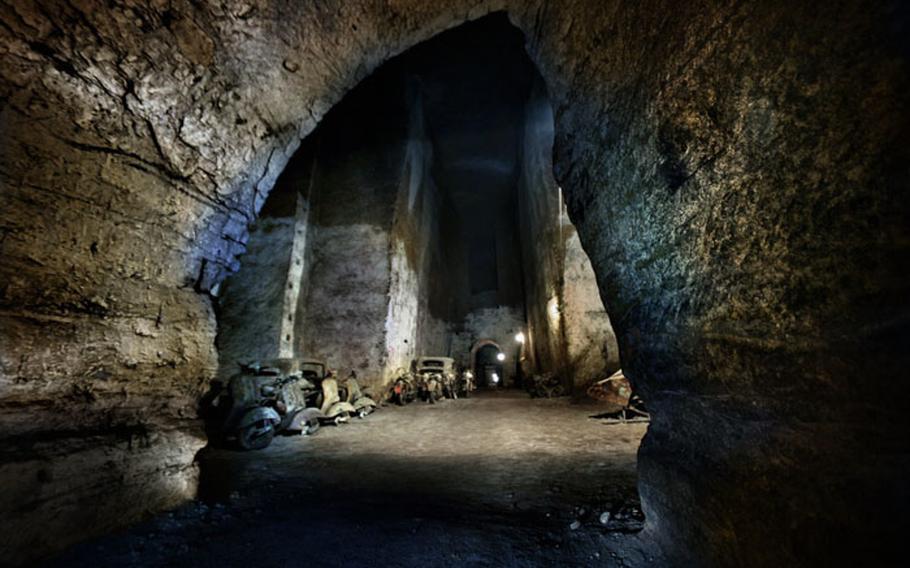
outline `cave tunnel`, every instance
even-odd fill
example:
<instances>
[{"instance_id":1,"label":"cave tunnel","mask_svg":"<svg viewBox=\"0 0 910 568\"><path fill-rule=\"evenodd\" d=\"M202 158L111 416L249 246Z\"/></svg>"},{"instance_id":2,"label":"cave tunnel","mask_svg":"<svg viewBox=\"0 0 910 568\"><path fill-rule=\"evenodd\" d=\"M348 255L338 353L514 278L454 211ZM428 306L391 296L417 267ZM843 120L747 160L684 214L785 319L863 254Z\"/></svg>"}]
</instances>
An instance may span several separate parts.
<instances>
[{"instance_id":1,"label":"cave tunnel","mask_svg":"<svg viewBox=\"0 0 910 568\"><path fill-rule=\"evenodd\" d=\"M783 2L435 1L296 3L283 0L36 2L8 2L0 12L0 460L0 565L99 566L295 565L438 566L899 566L910 508L910 416L908 382L910 209L907 8L889 0L801 6Z\"/></svg>"}]
</instances>

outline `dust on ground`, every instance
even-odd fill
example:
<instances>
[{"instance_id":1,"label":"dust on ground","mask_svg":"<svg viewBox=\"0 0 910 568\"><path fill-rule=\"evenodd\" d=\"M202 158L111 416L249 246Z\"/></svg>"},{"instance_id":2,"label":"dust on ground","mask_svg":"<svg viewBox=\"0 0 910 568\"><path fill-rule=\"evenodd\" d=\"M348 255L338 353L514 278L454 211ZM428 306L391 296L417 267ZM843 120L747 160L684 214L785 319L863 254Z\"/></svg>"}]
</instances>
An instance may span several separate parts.
<instances>
[{"instance_id":1,"label":"dust on ground","mask_svg":"<svg viewBox=\"0 0 910 568\"><path fill-rule=\"evenodd\" d=\"M636 488L636 453L647 424L610 424L590 418L597 407L573 404L567 399L530 399L521 392L481 393L469 399L383 408L369 417L338 427L323 427L313 436L278 437L268 449L254 453L210 448L200 453L201 483L199 500L127 530L73 547L50 564L56 566L173 566L216 567L246 565L335 567L345 565L394 567L467 566L639 566L662 564L640 532L642 521Z\"/></svg>"}]
</instances>

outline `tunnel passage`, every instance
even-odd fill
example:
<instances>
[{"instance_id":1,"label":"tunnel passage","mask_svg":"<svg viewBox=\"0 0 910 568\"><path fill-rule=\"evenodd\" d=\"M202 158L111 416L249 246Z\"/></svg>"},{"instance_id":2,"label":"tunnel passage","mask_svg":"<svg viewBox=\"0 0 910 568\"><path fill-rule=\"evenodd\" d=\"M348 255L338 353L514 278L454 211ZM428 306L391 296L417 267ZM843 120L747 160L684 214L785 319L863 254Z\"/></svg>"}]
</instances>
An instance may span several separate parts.
<instances>
[{"instance_id":1,"label":"tunnel passage","mask_svg":"<svg viewBox=\"0 0 910 568\"><path fill-rule=\"evenodd\" d=\"M623 425L597 431L597 405L570 406L568 400L533 400L518 388L522 376L550 372L583 399L586 387L616 370L618 349L590 264L570 221L552 171L553 116L543 80L526 54L524 35L499 13L445 32L385 63L344 97L302 144L276 182L251 230L239 270L218 288L218 345L222 383L237 371L237 363L283 357L321 360L343 377L351 372L381 400L391 382L419 356L452 357L460 369L473 370L478 390L467 400L447 400L402 421L399 408L381 409L367 419L356 437L324 426L311 441L290 439L262 460L279 492L294 486L297 498L323 508L322 495L333 495L332 505L359 518L364 499L376 524L397 524L402 517L431 515L426 524L459 535L463 523L484 526L473 553L485 555L493 540L510 547L528 538L541 538L543 529L526 518L551 515L550 526L586 522L599 547L610 534L631 534L641 529L642 515L636 487L635 452L644 427ZM216 437L199 459L204 500L222 502L234 493L249 494L255 478L250 457L224 455L225 442ZM364 546L374 547L372 532L357 535ZM309 543L310 555L325 554L324 544ZM323 471L335 469L335 483L326 482ZM313 519L321 532L331 522Z\"/></svg>"},{"instance_id":2,"label":"tunnel passage","mask_svg":"<svg viewBox=\"0 0 910 568\"><path fill-rule=\"evenodd\" d=\"M654 418L639 457L649 534L682 565L832 565L849 560L865 562L901 545L907 512L907 277L907 18L902 4L884 1L795 5L791 2L593 2L507 1L293 3L280 0L212 3L64 2L9 3L2 17L2 206L0 210L0 347L4 499L0 521L4 558L27 558L186 501L196 492L195 454L205 443L193 409L207 381L217 373L216 322L209 293L240 266L236 257L248 243L247 230L299 142L346 92L386 59L452 26L502 8L526 35L528 52L544 78L556 119L555 166L568 210L610 309L625 367L647 396ZM554 293L541 314L561 315ZM539 337L528 334L533 353L544 353Z\"/></svg>"},{"instance_id":3,"label":"tunnel passage","mask_svg":"<svg viewBox=\"0 0 910 568\"><path fill-rule=\"evenodd\" d=\"M361 381L382 391L396 374L419 356L452 356L460 368L473 369L483 386L517 386L519 375L552 372L580 396L590 383L618 369L618 347L589 261L569 220L552 172L553 117L543 81L524 49L525 36L502 15L493 15L444 33L389 61L349 93L303 143L277 181L252 228L239 271L218 289L220 377L226 380L242 362L280 357L301 357L324 361L345 376L353 369ZM526 350L514 340L517 332L536 338ZM480 340L492 342L498 347L477 351Z\"/></svg>"},{"instance_id":4,"label":"tunnel passage","mask_svg":"<svg viewBox=\"0 0 910 568\"><path fill-rule=\"evenodd\" d=\"M504 371L503 373L505 357L498 345L493 342L485 342L473 351L472 367L479 386L482 388L498 388L506 385L503 383Z\"/></svg>"}]
</instances>

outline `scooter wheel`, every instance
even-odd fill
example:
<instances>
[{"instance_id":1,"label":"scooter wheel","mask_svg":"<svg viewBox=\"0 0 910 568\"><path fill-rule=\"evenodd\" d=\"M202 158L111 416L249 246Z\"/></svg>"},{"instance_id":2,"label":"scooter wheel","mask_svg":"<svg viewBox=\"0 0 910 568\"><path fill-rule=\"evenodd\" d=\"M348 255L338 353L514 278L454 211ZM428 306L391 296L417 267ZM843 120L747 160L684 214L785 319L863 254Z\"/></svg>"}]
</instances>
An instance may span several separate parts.
<instances>
[{"instance_id":1,"label":"scooter wheel","mask_svg":"<svg viewBox=\"0 0 910 568\"><path fill-rule=\"evenodd\" d=\"M269 446L274 436L274 428L270 427L265 430L258 427L254 424L242 429L237 436L238 445L245 450L256 450L263 449Z\"/></svg>"}]
</instances>

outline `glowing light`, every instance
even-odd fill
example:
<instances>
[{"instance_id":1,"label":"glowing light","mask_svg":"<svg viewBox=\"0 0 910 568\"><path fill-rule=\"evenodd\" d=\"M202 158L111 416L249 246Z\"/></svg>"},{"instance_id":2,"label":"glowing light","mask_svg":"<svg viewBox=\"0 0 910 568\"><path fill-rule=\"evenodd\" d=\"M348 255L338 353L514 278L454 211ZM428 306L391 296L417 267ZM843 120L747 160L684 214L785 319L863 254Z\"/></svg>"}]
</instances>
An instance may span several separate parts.
<instances>
[{"instance_id":1,"label":"glowing light","mask_svg":"<svg viewBox=\"0 0 910 568\"><path fill-rule=\"evenodd\" d=\"M499 378L498 374L494 372L493 374L492 372L491 379L494 384L495 384L499 382Z\"/></svg>"},{"instance_id":2,"label":"glowing light","mask_svg":"<svg viewBox=\"0 0 910 568\"><path fill-rule=\"evenodd\" d=\"M497 354L496 357L498 361L504 361L505 359L505 354L501 352Z\"/></svg>"},{"instance_id":3,"label":"glowing light","mask_svg":"<svg viewBox=\"0 0 910 568\"><path fill-rule=\"evenodd\" d=\"M551 323L554 327L558 327L560 318L559 299L555 297L551 297L547 304L547 312L550 319Z\"/></svg>"},{"instance_id":4,"label":"glowing light","mask_svg":"<svg viewBox=\"0 0 910 568\"><path fill-rule=\"evenodd\" d=\"M465 374L466 377L469 378L473 378L473 373L471 371L467 371Z\"/></svg>"},{"instance_id":5,"label":"glowing light","mask_svg":"<svg viewBox=\"0 0 910 568\"><path fill-rule=\"evenodd\" d=\"M515 336L515 340L517 343L524 344L526 340L525 336L523 332L519 331Z\"/></svg>"}]
</instances>

